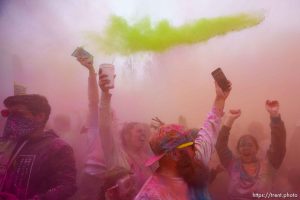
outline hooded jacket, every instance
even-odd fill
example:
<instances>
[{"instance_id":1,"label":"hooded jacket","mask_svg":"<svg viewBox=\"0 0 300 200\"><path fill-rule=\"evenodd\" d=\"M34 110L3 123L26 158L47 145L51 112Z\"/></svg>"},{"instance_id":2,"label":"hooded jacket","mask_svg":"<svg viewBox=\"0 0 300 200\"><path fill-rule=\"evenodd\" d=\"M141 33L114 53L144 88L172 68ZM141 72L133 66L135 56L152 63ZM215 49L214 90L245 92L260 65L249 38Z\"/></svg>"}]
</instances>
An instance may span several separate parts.
<instances>
[{"instance_id":1,"label":"hooded jacket","mask_svg":"<svg viewBox=\"0 0 300 200\"><path fill-rule=\"evenodd\" d=\"M7 192L16 195L18 199L23 200L32 199L59 200L63 200L73 195L76 191L76 172L75 161L72 148L62 140L52 131L46 131L38 137L28 140L18 141L10 159L10 163L1 185L2 187L2 192Z\"/></svg>"}]
</instances>

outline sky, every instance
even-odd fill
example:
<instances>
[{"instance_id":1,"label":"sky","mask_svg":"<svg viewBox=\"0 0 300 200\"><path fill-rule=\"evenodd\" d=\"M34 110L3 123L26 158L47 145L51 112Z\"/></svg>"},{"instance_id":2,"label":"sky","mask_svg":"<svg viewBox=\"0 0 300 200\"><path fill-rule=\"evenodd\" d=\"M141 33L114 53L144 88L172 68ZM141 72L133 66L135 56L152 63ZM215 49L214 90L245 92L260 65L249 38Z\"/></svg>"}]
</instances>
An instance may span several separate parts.
<instances>
[{"instance_id":1,"label":"sky","mask_svg":"<svg viewBox=\"0 0 300 200\"><path fill-rule=\"evenodd\" d=\"M277 99L280 103L282 116L290 133L300 118L300 82L299 78L300 70L300 40L299 36L300 30L299 16L300 10L300 0L268 0L264 1L252 0L163 0L120 0L44 0L36 1L0 0L0 102L13 93L13 82L26 85L28 93L37 93L47 96L53 109L52 116L64 112L74 114L79 113L83 116L87 109L87 70L78 63L71 54L76 47L82 46L94 55L96 71L100 63L106 62L113 63L116 68L116 87L113 91L113 106L120 123L127 121L137 121L150 122L152 117L157 116L167 122L176 122L179 115L186 116L189 127L200 127L214 101L214 83L210 74L216 67L221 67L234 86L226 105L226 111L230 108L242 108L242 115L237 124L242 133L251 121L258 121L264 124L265 132L268 132L268 116L264 108L265 99ZM172 25L177 26L202 18L209 18L240 13L242 12L263 13L266 19L258 26L211 39L204 43L177 46L161 53L143 52L129 56L109 55L99 52L86 35L91 32L101 34L105 28L111 15L121 16L133 23L148 16L154 24L164 19L168 20Z\"/></svg>"}]
</instances>

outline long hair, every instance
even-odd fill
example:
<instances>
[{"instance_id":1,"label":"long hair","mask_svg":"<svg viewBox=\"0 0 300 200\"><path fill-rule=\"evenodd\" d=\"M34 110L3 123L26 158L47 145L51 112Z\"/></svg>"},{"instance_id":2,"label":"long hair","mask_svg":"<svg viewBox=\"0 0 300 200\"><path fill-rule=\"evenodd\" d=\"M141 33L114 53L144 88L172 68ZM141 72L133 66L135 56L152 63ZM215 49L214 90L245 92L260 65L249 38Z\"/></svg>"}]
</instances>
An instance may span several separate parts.
<instances>
[{"instance_id":1,"label":"long hair","mask_svg":"<svg viewBox=\"0 0 300 200\"><path fill-rule=\"evenodd\" d=\"M131 132L131 130L137 125L141 123L135 122L128 122L130 123L126 123L124 124L122 129L120 133L121 141L121 142L123 146L123 147L127 148L129 146L128 141L128 137L130 136Z\"/></svg>"}]
</instances>

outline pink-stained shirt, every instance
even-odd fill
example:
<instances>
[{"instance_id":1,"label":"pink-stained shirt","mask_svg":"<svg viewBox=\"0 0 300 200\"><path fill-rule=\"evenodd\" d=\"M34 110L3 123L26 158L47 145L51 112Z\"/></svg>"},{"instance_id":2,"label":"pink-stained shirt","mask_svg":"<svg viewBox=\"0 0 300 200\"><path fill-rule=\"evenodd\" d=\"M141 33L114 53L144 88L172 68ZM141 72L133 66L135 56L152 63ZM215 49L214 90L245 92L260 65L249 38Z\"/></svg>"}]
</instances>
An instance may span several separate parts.
<instances>
[{"instance_id":1,"label":"pink-stained shirt","mask_svg":"<svg viewBox=\"0 0 300 200\"><path fill-rule=\"evenodd\" d=\"M188 193L189 193L187 184L185 182L182 178L176 177L170 177L159 175L161 174L154 173L146 182L142 188L140 193L136 196L135 200L189 200L189 196Z\"/></svg>"},{"instance_id":2,"label":"pink-stained shirt","mask_svg":"<svg viewBox=\"0 0 300 200\"><path fill-rule=\"evenodd\" d=\"M197 138L195 139L196 157L196 158L200 160L201 160L207 167L209 162L214 151L216 142L221 126L221 120L223 115L224 115L223 111L217 109L217 108L213 107L211 111L208 114L207 118L204 123L198 134Z\"/></svg>"}]
</instances>

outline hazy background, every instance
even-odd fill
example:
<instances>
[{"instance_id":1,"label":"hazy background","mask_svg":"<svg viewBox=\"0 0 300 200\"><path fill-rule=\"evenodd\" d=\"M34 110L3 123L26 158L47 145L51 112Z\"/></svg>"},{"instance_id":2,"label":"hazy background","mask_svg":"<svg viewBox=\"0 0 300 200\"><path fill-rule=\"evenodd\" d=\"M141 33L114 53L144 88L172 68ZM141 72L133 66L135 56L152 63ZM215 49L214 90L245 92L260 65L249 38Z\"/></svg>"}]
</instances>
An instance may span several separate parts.
<instances>
[{"instance_id":1,"label":"hazy background","mask_svg":"<svg viewBox=\"0 0 300 200\"><path fill-rule=\"evenodd\" d=\"M113 0L51 0L0 0L0 102L6 97L13 94L13 81L27 86L28 93L38 93L47 96L53 108L52 117L56 113L66 112L72 114L79 113L84 116L87 109L87 82L88 72L70 55L76 47L82 45L94 55L96 70L101 62L112 62L116 65L117 71L116 87L113 92L113 106L120 122L129 121L140 121L149 122L154 115L167 122L176 122L179 115L183 115L187 118L189 127L199 127L204 119L212 104L214 97L214 85L210 73L217 67L222 67L225 73L233 84L233 90L225 108L241 108L243 113L237 125L243 133L252 120L264 123L264 131L268 133L268 116L264 108L265 99L279 99L281 106L282 116L287 126L289 136L300 116L300 55L300 23L299 19L300 7L300 0L271 0L265 1L251 0L201 0L172 0L157 1L151 0L126 0L121 1ZM168 19L175 25L180 25L194 19L219 16L238 13L247 11L254 12L264 12L265 16L264 22L256 27L212 39L205 43L186 46L179 46L160 54L150 53L142 53L128 57L123 57L116 55L108 56L96 51L94 45L85 37L85 33L92 31L101 32L111 14L120 15L132 22L146 16L150 16L154 23L162 19Z\"/></svg>"}]
</instances>

